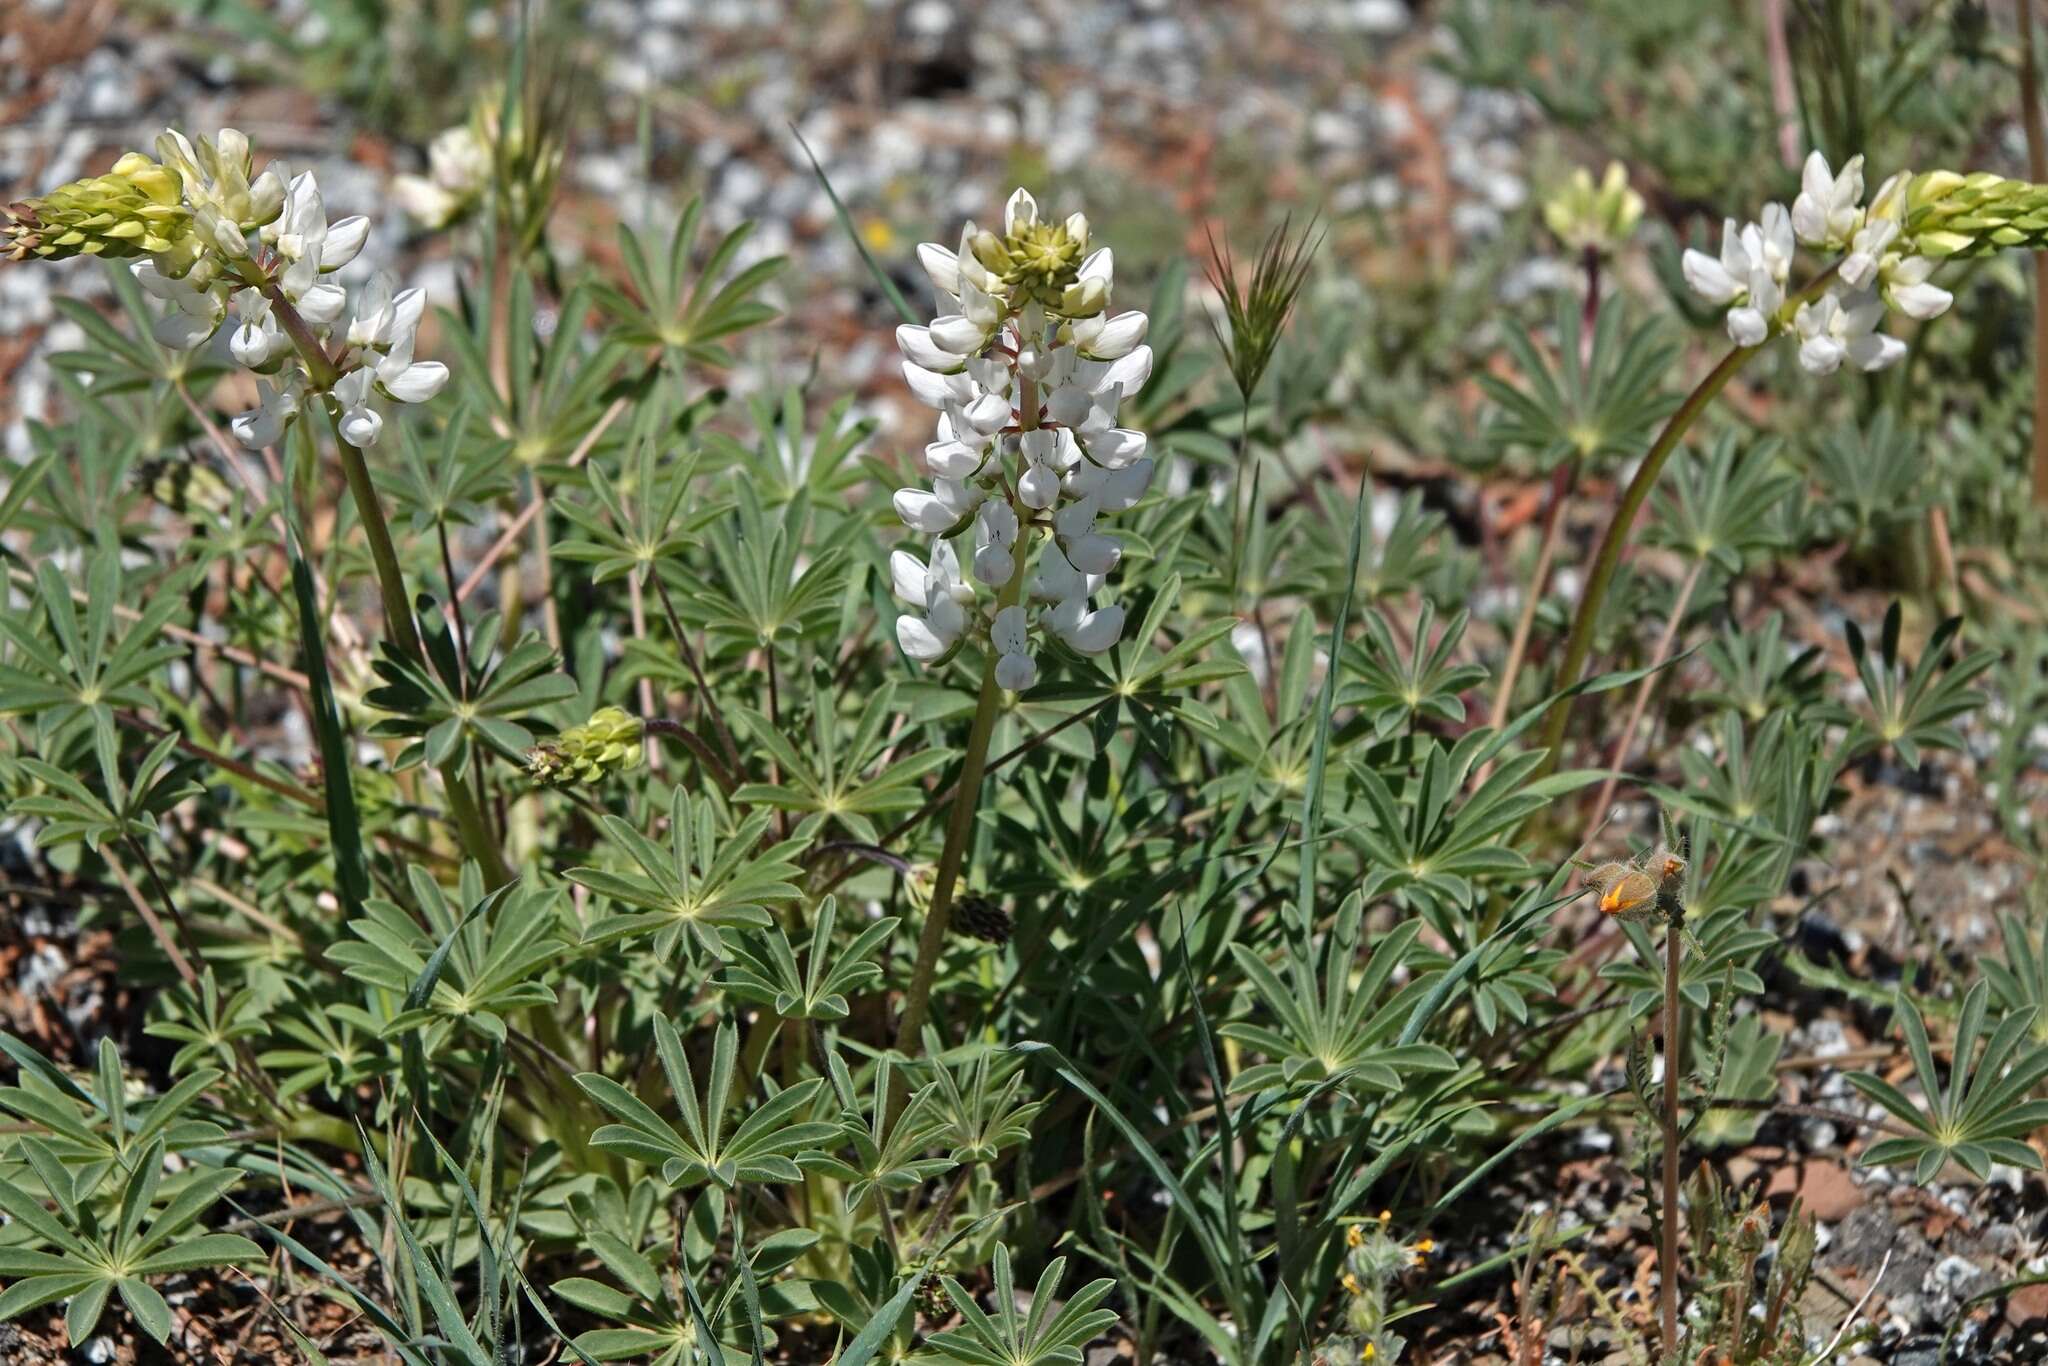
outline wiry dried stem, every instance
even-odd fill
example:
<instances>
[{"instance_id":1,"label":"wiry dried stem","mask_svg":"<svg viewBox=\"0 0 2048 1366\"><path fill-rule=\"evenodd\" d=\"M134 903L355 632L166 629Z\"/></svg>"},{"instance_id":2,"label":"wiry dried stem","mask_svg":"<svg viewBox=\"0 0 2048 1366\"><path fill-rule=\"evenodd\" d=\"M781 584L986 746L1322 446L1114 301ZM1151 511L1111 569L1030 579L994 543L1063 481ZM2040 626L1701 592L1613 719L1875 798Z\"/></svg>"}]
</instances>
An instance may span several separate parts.
<instances>
[{"instance_id":1,"label":"wiry dried stem","mask_svg":"<svg viewBox=\"0 0 2048 1366\"><path fill-rule=\"evenodd\" d=\"M2034 252L2035 317L2034 374L2036 388L2032 440L2034 502L2048 507L2048 251ZM2027 147L2030 179L2037 184L2048 182L2048 136L2044 136L2033 20L2033 0L2015 0L2019 44L2022 123Z\"/></svg>"},{"instance_id":2,"label":"wiry dried stem","mask_svg":"<svg viewBox=\"0 0 2048 1366\"><path fill-rule=\"evenodd\" d=\"M1680 980L1683 937L1680 921L1675 916L1667 926L1663 1019L1663 1102L1661 1120L1663 1151L1662 1178L1662 1240L1659 1285L1663 1348L1667 1358L1677 1351L1679 1264L1678 1260L1679 1184L1681 1130L1679 1121L1680 1027Z\"/></svg>"},{"instance_id":3,"label":"wiry dried stem","mask_svg":"<svg viewBox=\"0 0 2048 1366\"><path fill-rule=\"evenodd\" d=\"M1701 557L1693 562L1680 589L1650 662L1651 673L1639 682L1625 725L1610 757L1609 766L1610 771L1589 811L1597 815L1607 810L1618 783L1618 776L1644 715L1650 695L1658 679L1657 672L1669 657L1683 621L1706 564L1705 558Z\"/></svg>"}]
</instances>

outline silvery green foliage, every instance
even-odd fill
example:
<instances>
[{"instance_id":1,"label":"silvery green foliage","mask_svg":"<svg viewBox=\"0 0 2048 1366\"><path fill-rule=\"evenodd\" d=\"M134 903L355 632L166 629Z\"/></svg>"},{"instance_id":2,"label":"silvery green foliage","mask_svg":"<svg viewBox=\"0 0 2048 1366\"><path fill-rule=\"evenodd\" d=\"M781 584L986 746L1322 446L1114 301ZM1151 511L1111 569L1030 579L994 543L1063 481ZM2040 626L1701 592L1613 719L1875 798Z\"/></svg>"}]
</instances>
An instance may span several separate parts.
<instances>
[{"instance_id":1,"label":"silvery green foliage","mask_svg":"<svg viewBox=\"0 0 2048 1366\"><path fill-rule=\"evenodd\" d=\"M632 225L610 253L546 203L563 130L486 117L438 140L395 198L448 237L465 307L423 334L424 295L375 281L350 301L334 283L368 230L233 135L160 148L24 205L5 234L22 256L102 255L119 310L62 302L90 349L52 358L60 402L1 496L0 810L34 845L2 893L63 930L73 902L116 935L128 1004L89 1051L1 1037L0 1318L62 1303L76 1335L124 1314L155 1335L182 1292L198 1314L258 1250L343 1297L406 1366L519 1360L970 1362L1385 1360L1455 1323L1434 1282L1490 1255L1432 1243L1449 1228L1504 1233L1512 1181L1587 1126L1631 1123L1600 1077L1613 1062L1653 1101L1652 1051L1628 1034L1662 1000L1661 901L1638 898L1612 931L1580 878L1642 877L1653 806L1683 822L1689 1152L1756 1133L1776 1095L1773 963L1896 1015L1913 1082L1857 1081L1902 1133L1864 1153L1936 1180L2022 1157L2044 1061L2039 931L2013 916L1984 988L1882 988L1803 954L1786 893L1835 851L1821 835L1854 763L1869 787L1970 763L1985 690L1995 692L2008 835L2023 837L2039 640L1915 615L1914 541L1939 505L1966 571L2028 601L2022 402L1978 373L2013 347L2009 297L1926 263L2031 238L2033 187L1935 172L1863 195L1860 164L1810 163L1795 200L1682 257L1690 204L1755 202L1792 177L1736 136L1772 117L1744 83L1621 132L1583 121L1610 87L1567 90L1517 55L1579 51L1536 7L1481 24L1462 6L1452 26L1498 40L1468 77L1523 85L1658 194L1572 177L1554 221L1573 275L1526 213L1427 271L1377 271L1380 225L1333 213L1327 236L1219 222L1222 240L1267 244L1241 279L1220 255L1227 337L1183 321L1219 309L1174 258L1202 225L1150 239L1120 201L1058 218L1021 190L993 224L918 250L936 305L898 331L907 391L938 414L921 456L878 440L888 408L774 361L783 263L711 201ZM1562 754L1533 743L1585 576L1585 536L1724 342L1686 332L1702 297L1744 346L1790 335L1808 369L1884 365L1954 291L1953 317L1919 336L1910 385L1818 389L1765 355L1647 491ZM1723 18L1671 0L1596 0L1615 89L1674 91L1631 52L1694 63ZM920 1040L896 1042L946 849L958 880ZM987 655L980 806L956 799L970 724L955 651ZM1583 809L1636 689L1648 722L1610 813ZM1547 588L1532 575L1547 475L1575 475ZM1533 623L1517 696L1494 697L1522 605ZM1861 598L1802 602L1845 548ZM1658 658L1681 574L1707 585ZM328 1264L329 1231L373 1264ZM123 1062L132 1026L167 1045Z\"/></svg>"}]
</instances>

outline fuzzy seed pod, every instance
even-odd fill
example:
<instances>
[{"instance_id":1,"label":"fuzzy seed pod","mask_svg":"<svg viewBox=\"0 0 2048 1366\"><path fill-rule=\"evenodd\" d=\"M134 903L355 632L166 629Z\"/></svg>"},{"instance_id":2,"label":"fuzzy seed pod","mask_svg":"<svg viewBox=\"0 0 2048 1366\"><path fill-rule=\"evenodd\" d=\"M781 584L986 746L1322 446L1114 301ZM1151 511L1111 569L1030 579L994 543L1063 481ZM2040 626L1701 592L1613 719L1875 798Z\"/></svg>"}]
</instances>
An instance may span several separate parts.
<instances>
[{"instance_id":1,"label":"fuzzy seed pod","mask_svg":"<svg viewBox=\"0 0 2048 1366\"><path fill-rule=\"evenodd\" d=\"M952 925L960 932L975 939L999 946L1007 944L1013 931L1013 921L1010 915L992 900L984 896L970 895L958 899L954 904L952 914Z\"/></svg>"}]
</instances>

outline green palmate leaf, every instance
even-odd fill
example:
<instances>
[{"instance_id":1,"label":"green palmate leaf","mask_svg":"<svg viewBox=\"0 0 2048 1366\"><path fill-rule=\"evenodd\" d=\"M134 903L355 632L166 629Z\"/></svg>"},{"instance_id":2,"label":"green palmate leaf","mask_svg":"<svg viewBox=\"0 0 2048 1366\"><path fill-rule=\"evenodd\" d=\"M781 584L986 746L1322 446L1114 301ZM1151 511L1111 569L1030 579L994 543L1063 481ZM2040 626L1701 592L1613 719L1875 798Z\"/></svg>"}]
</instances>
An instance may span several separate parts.
<instances>
[{"instance_id":1,"label":"green palmate leaf","mask_svg":"<svg viewBox=\"0 0 2048 1366\"><path fill-rule=\"evenodd\" d=\"M995 1316L984 1313L966 1290L952 1277L943 1278L945 1292L963 1318L962 1328L933 1336L928 1345L940 1360L970 1366L1050 1366L1081 1361L1080 1348L1118 1319L1113 1311L1097 1308L1115 1287L1115 1281L1104 1278L1084 1286L1054 1312L1053 1308L1067 1261L1060 1257L1047 1266L1032 1294L1029 1314L1018 1308L1009 1250L998 1244L993 1268Z\"/></svg>"},{"instance_id":2,"label":"green palmate leaf","mask_svg":"<svg viewBox=\"0 0 2048 1366\"><path fill-rule=\"evenodd\" d=\"M569 871L569 879L629 909L597 919L586 932L586 942L598 943L653 933L655 953L666 958L686 931L703 937L720 928L764 927L772 922L767 907L798 899L794 841L760 848L773 817L760 809L734 823L724 807L710 794L692 798L679 787L670 794L667 813L668 843L662 846L616 816L603 818L610 844L632 864L631 872L584 867Z\"/></svg>"},{"instance_id":3,"label":"green palmate leaf","mask_svg":"<svg viewBox=\"0 0 2048 1366\"><path fill-rule=\"evenodd\" d=\"M485 520L485 506L514 492L516 485L498 452L469 441L470 413L463 408L449 420L435 449L429 450L411 423L401 428L399 459L383 478L399 509L409 514L413 532L424 533L451 525L474 526ZM447 588L451 597L459 585L450 583Z\"/></svg>"},{"instance_id":4,"label":"green palmate leaf","mask_svg":"<svg viewBox=\"0 0 2048 1366\"><path fill-rule=\"evenodd\" d=\"M927 1092L921 1092L941 1126L933 1136L959 1164L992 1163L1003 1150L1029 1140L1032 1119L1044 1108L1044 1102L1024 1100L1025 1079L1021 1070L1000 1065L999 1051L985 1046L964 1048L949 1054L941 1051L936 1031L926 1028L926 1067L932 1080Z\"/></svg>"},{"instance_id":5,"label":"green palmate leaf","mask_svg":"<svg viewBox=\"0 0 2048 1366\"><path fill-rule=\"evenodd\" d=\"M806 843L830 824L860 843L877 843L882 835L872 817L917 810L926 798L920 782L952 760L953 751L937 746L890 760L896 745L892 723L900 719L893 684L885 684L866 700L856 717L842 717L830 694L814 684L810 699L810 744L801 745L770 717L749 708L737 711L755 743L774 760L778 783L742 785L732 796L736 802L757 803L804 814L792 835Z\"/></svg>"},{"instance_id":6,"label":"green palmate leaf","mask_svg":"<svg viewBox=\"0 0 2048 1366\"><path fill-rule=\"evenodd\" d=\"M1545 470L1566 459L1586 460L1634 456L1646 447L1657 424L1677 406L1677 399L1664 391L1663 377L1670 372L1679 346L1657 319L1628 330L1621 306L1601 307L1587 353L1582 357L1582 329L1577 302L1561 296L1556 315L1555 361L1548 358L1531 333L1510 329L1504 339L1522 379L1519 385L1489 374L1478 382L1499 409L1484 431L1485 442L1496 450L1526 449Z\"/></svg>"},{"instance_id":7,"label":"green palmate leaf","mask_svg":"<svg viewBox=\"0 0 2048 1366\"><path fill-rule=\"evenodd\" d=\"M748 406L756 434L751 448L720 431L706 434L705 450L762 491L769 505L782 505L802 495L821 502L849 495L866 477L858 455L877 424L872 417L854 417L852 398L841 398L826 409L814 434L810 429L805 390L793 385L776 395L764 394L751 399Z\"/></svg>"},{"instance_id":8,"label":"green palmate leaf","mask_svg":"<svg viewBox=\"0 0 2048 1366\"><path fill-rule=\"evenodd\" d=\"M1777 442L1765 440L1744 453L1731 435L1717 442L1707 455L1682 460L1665 480L1657 499L1657 517L1645 539L1671 547L1690 558L1709 561L1730 575L1741 571L1746 557L1779 544L1778 529L1769 521L1769 513L1798 479L1780 463Z\"/></svg>"},{"instance_id":9,"label":"green palmate leaf","mask_svg":"<svg viewBox=\"0 0 2048 1366\"><path fill-rule=\"evenodd\" d=\"M469 1029L502 1044L509 1025L526 1008L554 1003L557 995L545 980L546 969L569 948L556 893L517 883L486 894L479 869L471 863L463 868L457 908L427 870L416 865L407 871L416 916L389 899L366 902L365 915L349 924L356 940L336 945L327 955L355 978L399 997L398 1011L383 1023L381 1032L388 1037L428 1028L430 1050L454 1027Z\"/></svg>"},{"instance_id":10,"label":"green palmate leaf","mask_svg":"<svg viewBox=\"0 0 2048 1366\"><path fill-rule=\"evenodd\" d=\"M1241 1070L1231 1085L1234 1091L1254 1091L1339 1077L1368 1090L1399 1091L1414 1074L1453 1070L1457 1063L1439 1046L1392 1041L1409 1015L1409 1002L1401 993L1382 1001L1381 995L1410 953L1423 923L1412 918L1377 941L1363 972L1353 979L1352 961L1361 946L1364 901L1356 894L1346 899L1320 948L1300 941L1287 953L1284 978L1245 944L1230 946L1271 1026L1250 1020L1227 1021L1218 1032L1265 1055L1270 1061Z\"/></svg>"},{"instance_id":11,"label":"green palmate leaf","mask_svg":"<svg viewBox=\"0 0 2048 1366\"><path fill-rule=\"evenodd\" d=\"M819 638L836 625L846 584L848 557L841 547L812 542L813 513L808 495L800 493L782 506L779 517L772 514L750 479L735 481L736 500L709 528L710 565L702 569L668 560L657 566L680 591L675 603L685 623L708 632L716 648L726 651L773 649L793 641Z\"/></svg>"},{"instance_id":12,"label":"green palmate leaf","mask_svg":"<svg viewBox=\"0 0 2048 1366\"><path fill-rule=\"evenodd\" d=\"M1979 1180L1988 1179L1993 1162L2042 1171L2041 1158L2022 1140L2048 1120L2048 1101L2028 1099L2034 1089L2048 1074L2048 1047L2027 1039L2034 1013L2029 1009L2003 1015L1987 1038L1984 1034L1990 999L1990 984L1981 980L1971 987L1963 1002L1951 1051L1955 1063L1944 1086L1916 1002L1901 996L1898 1015L1923 1101L1917 1104L1891 1083L1869 1073L1850 1073L1849 1082L1914 1134L1873 1143L1862 1155L1864 1165L1912 1164L1916 1182L1930 1182L1952 1159Z\"/></svg>"},{"instance_id":13,"label":"green palmate leaf","mask_svg":"<svg viewBox=\"0 0 2048 1366\"><path fill-rule=\"evenodd\" d=\"M1393 892L1424 911L1441 928L1449 928L1449 909L1470 906L1485 883L1526 877L1531 870L1525 857L1504 840L1524 819L1562 793L1598 780L1599 774L1569 773L1535 780L1544 758L1540 751L1526 751L1499 759L1468 794L1463 791L1500 736L1482 727L1449 745L1433 738L1425 742L1421 761L1407 774L1394 773L1399 789L1365 755L1351 761L1351 770L1365 804L1365 820L1353 836L1371 859L1367 896Z\"/></svg>"},{"instance_id":14,"label":"green palmate leaf","mask_svg":"<svg viewBox=\"0 0 2048 1366\"><path fill-rule=\"evenodd\" d=\"M0 1250L0 1274L16 1279L0 1297L0 1322L59 1299L67 1301L66 1336L78 1347L91 1335L115 1291L143 1330L159 1343L167 1341L173 1323L167 1305L144 1279L259 1259L260 1248L232 1233L179 1237L240 1179L240 1172L211 1170L181 1177L162 1209L155 1206L165 1173L166 1142L158 1136L139 1148L133 1166L119 1185L117 1204L109 1216L82 1202L73 1177L52 1149L33 1139L24 1140L18 1151L58 1209L53 1215L34 1193L0 1177L0 1209L48 1250L12 1246Z\"/></svg>"},{"instance_id":15,"label":"green palmate leaf","mask_svg":"<svg viewBox=\"0 0 2048 1366\"><path fill-rule=\"evenodd\" d=\"M632 291L601 284L593 292L598 305L616 320L615 337L632 347L660 348L672 368L692 363L727 366L733 363L724 339L775 318L775 310L754 297L787 263L779 256L763 258L725 278L752 232L752 223L744 223L725 234L693 272L691 258L698 241L703 201L695 200L685 207L666 245L646 240L629 228L621 228L619 245Z\"/></svg>"},{"instance_id":16,"label":"green palmate leaf","mask_svg":"<svg viewBox=\"0 0 2048 1366\"><path fill-rule=\"evenodd\" d=\"M1487 681L1487 669L1476 664L1453 662L1470 617L1461 611L1435 632L1435 606L1425 599L1411 633L1412 647L1402 647L1384 615L1374 609L1365 613L1366 641L1348 648L1347 669L1356 679L1339 690L1337 706L1362 709L1377 737L1384 738L1403 725L1413 726L1426 718L1454 724L1462 722L1467 714L1460 694Z\"/></svg>"},{"instance_id":17,"label":"green palmate leaf","mask_svg":"<svg viewBox=\"0 0 2048 1366\"><path fill-rule=\"evenodd\" d=\"M617 1082L589 1072L577 1075L577 1083L591 1098L621 1122L599 1128L590 1138L595 1147L615 1151L658 1169L669 1186L686 1187L707 1181L729 1191L744 1183L786 1183L801 1180L802 1173L792 1156L838 1140L839 1124L802 1119L824 1083L818 1078L780 1091L747 1115L728 1136L724 1118L732 1100L737 1035L729 1023L716 1034L710 1074L701 1105L692 1068L673 1024L659 1016L654 1025L655 1047L680 1112L673 1125Z\"/></svg>"},{"instance_id":18,"label":"green palmate leaf","mask_svg":"<svg viewBox=\"0 0 2048 1366\"><path fill-rule=\"evenodd\" d=\"M2032 932L2018 916L2009 914L2001 917L2002 959L1987 960L1981 965L2001 1012L2012 1014L2032 1010L2031 1039L2038 1044L2048 1045L2048 925L2041 926L2039 932Z\"/></svg>"},{"instance_id":19,"label":"green palmate leaf","mask_svg":"<svg viewBox=\"0 0 2048 1366\"><path fill-rule=\"evenodd\" d=\"M556 544L552 552L564 559L590 564L593 582L602 583L630 574L646 574L660 561L682 559L701 531L731 506L723 501L705 499L692 493L701 465L694 453L666 459L654 434L642 431L636 439L624 480L615 479L602 465L590 464L586 473L593 504L562 499L555 505L579 534Z\"/></svg>"},{"instance_id":20,"label":"green palmate leaf","mask_svg":"<svg viewBox=\"0 0 2048 1366\"><path fill-rule=\"evenodd\" d=\"M1917 661L1907 664L1900 659L1901 607L1895 601L1885 616L1878 655L1870 654L1863 634L1852 621L1844 627L1871 714L1855 717L1865 743L1872 747L1890 745L1904 764L1918 766L1923 748L1960 749L1963 742L1953 720L1983 703L1983 695L1970 690L1969 683L1996 663L1997 653L1985 648L1951 661L1945 651L1963 626L1960 617L1939 623Z\"/></svg>"},{"instance_id":21,"label":"green palmate leaf","mask_svg":"<svg viewBox=\"0 0 2048 1366\"><path fill-rule=\"evenodd\" d=\"M1880 407L1865 424L1842 424L1827 430L1812 450L1812 469L1825 500L1813 520L1816 533L1847 542L1857 552L1879 551L1898 531L1916 525L1925 515L1930 500L1927 453L1913 431L1899 425L1892 410Z\"/></svg>"},{"instance_id":22,"label":"green palmate leaf","mask_svg":"<svg viewBox=\"0 0 2048 1366\"><path fill-rule=\"evenodd\" d=\"M845 1062L834 1052L829 1056L828 1066L839 1105L843 1136L853 1151L850 1158L821 1154L806 1161L806 1168L847 1183L847 1207L857 1210L870 1200L880 1203L950 1173L958 1164L955 1159L922 1156L940 1145L941 1134L954 1126L936 1104L937 1082L927 1084L899 1104L891 1093L895 1067L887 1055L877 1061L867 1103L863 1106Z\"/></svg>"},{"instance_id":23,"label":"green palmate leaf","mask_svg":"<svg viewBox=\"0 0 2048 1366\"><path fill-rule=\"evenodd\" d=\"M366 695L371 706L390 714L371 728L373 734L410 740L396 762L400 769L421 763L462 768L477 745L513 762L522 762L538 731L549 733L553 728L537 714L541 709L576 695L575 683L557 669L555 653L531 632L500 652L501 616L488 612L459 636L431 598L422 596L417 603L426 662L415 661L387 650L373 665L385 684Z\"/></svg>"},{"instance_id":24,"label":"green palmate leaf","mask_svg":"<svg viewBox=\"0 0 2048 1366\"><path fill-rule=\"evenodd\" d=\"M847 995L873 986L882 978L882 969L868 958L887 941L899 921L888 917L866 925L842 948L832 942L838 914L836 899L827 895L817 910L806 965L800 970L794 950L779 924L757 934L739 932L722 936L732 960L731 975L721 983L737 999L768 1005L783 1019L831 1021L844 1020L850 1012Z\"/></svg>"},{"instance_id":25,"label":"green palmate leaf","mask_svg":"<svg viewBox=\"0 0 2048 1366\"><path fill-rule=\"evenodd\" d=\"M1700 694L1700 699L1741 713L1751 723L1761 722L1775 710L1798 711L1812 705L1822 685L1816 670L1824 652L1814 645L1794 655L1785 643L1783 614L1773 611L1757 625L1744 630L1731 626L1703 647L1700 657L1716 677L1716 688Z\"/></svg>"},{"instance_id":26,"label":"green palmate leaf","mask_svg":"<svg viewBox=\"0 0 2048 1366\"><path fill-rule=\"evenodd\" d=\"M87 726L111 737L114 708L149 709L152 701L144 681L182 650L164 639L163 629L185 604L177 581L160 584L148 605L116 640L114 607L122 595L124 577L117 553L103 550L87 560L82 588L83 614L73 596L74 584L48 559L36 566L34 614L0 613L0 640L7 648L0 656L0 713L33 713L38 746L48 754Z\"/></svg>"}]
</instances>

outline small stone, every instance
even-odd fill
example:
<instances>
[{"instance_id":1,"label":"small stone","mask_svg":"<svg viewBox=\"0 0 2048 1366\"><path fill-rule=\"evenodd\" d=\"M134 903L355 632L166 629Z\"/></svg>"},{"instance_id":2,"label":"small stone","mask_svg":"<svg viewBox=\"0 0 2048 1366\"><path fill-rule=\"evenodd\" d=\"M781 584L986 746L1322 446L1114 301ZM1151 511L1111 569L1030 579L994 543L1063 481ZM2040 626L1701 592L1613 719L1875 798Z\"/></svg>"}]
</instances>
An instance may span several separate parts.
<instances>
[{"instance_id":1,"label":"small stone","mask_svg":"<svg viewBox=\"0 0 2048 1366\"><path fill-rule=\"evenodd\" d=\"M2039 1283L2020 1287L2006 1296L2004 1313L2007 1322L2017 1327L2033 1324L2048 1324L2048 1283Z\"/></svg>"},{"instance_id":2,"label":"small stone","mask_svg":"<svg viewBox=\"0 0 2048 1366\"><path fill-rule=\"evenodd\" d=\"M1951 1255L1942 1259L1929 1273L1923 1286L1930 1294L1937 1294L1955 1301L1966 1299L1990 1279L1985 1271L1963 1257Z\"/></svg>"}]
</instances>

